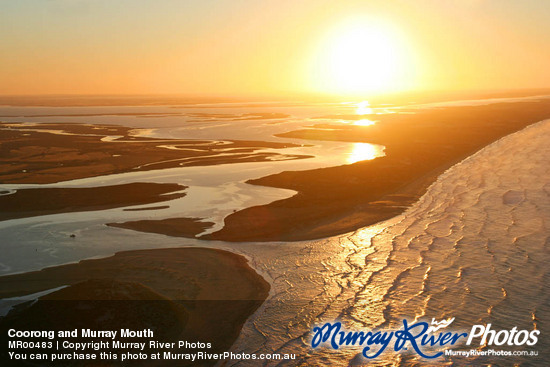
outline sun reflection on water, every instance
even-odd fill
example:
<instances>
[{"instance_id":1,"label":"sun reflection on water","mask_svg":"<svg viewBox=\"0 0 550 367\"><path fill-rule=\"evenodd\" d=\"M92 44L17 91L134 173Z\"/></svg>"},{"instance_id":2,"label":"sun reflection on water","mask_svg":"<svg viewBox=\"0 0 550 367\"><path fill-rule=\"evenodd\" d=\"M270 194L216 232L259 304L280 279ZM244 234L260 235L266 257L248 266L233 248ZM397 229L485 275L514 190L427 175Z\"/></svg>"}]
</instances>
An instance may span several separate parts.
<instances>
[{"instance_id":1,"label":"sun reflection on water","mask_svg":"<svg viewBox=\"0 0 550 367\"><path fill-rule=\"evenodd\" d=\"M353 125L360 126L371 126L375 124L375 121L374 121L367 119L360 119L362 120L358 120L354 122L353 121Z\"/></svg>"},{"instance_id":2,"label":"sun reflection on water","mask_svg":"<svg viewBox=\"0 0 550 367\"><path fill-rule=\"evenodd\" d=\"M367 160L371 160L384 155L383 151L384 147L379 145L369 144L371 143L354 143L351 151L347 160L348 163L351 164L361 161Z\"/></svg>"},{"instance_id":3,"label":"sun reflection on water","mask_svg":"<svg viewBox=\"0 0 550 367\"><path fill-rule=\"evenodd\" d=\"M356 114L361 115L363 115L372 114L373 112L372 108L370 108L370 103L367 101L363 101L358 103L357 102Z\"/></svg>"}]
</instances>

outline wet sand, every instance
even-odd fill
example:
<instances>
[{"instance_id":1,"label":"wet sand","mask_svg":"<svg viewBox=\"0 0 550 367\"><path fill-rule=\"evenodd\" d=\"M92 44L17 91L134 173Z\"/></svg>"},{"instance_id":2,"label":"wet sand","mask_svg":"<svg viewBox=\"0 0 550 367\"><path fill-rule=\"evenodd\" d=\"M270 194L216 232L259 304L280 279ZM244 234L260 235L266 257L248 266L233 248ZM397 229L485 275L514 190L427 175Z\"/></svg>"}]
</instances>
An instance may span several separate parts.
<instances>
[{"instance_id":1,"label":"wet sand","mask_svg":"<svg viewBox=\"0 0 550 367\"><path fill-rule=\"evenodd\" d=\"M88 328L96 322L99 330L105 325L105 317L110 316L109 330L119 325L125 328L146 326L155 330L156 336L161 339L207 341L213 344L212 352L227 350L236 338L244 322L268 296L270 285L251 269L243 257L225 251L201 248L172 248L121 252L104 259L84 260L77 263L48 268L38 271L0 277L0 298L20 296L67 285L71 286L43 296L37 303L17 306L6 318L0 318L0 328L20 327L30 323L36 329L39 325L70 330L86 322ZM90 301L93 307L83 307L81 301Z\"/></svg>"},{"instance_id":2,"label":"wet sand","mask_svg":"<svg viewBox=\"0 0 550 367\"><path fill-rule=\"evenodd\" d=\"M446 169L490 143L528 125L550 117L550 100L530 102L504 103L481 106L447 107L402 112L415 112L383 115L363 115L363 118L377 121L373 126L359 126L337 122L350 117L345 115L319 117L324 122L321 126L285 133L280 137L369 143L385 145L386 156L349 165L307 171L285 172L250 181L247 183L296 190L298 194L288 199L242 210L226 217L224 229L203 237L204 239L234 241L288 241L314 239L345 233L398 215L423 195L427 188Z\"/></svg>"}]
</instances>

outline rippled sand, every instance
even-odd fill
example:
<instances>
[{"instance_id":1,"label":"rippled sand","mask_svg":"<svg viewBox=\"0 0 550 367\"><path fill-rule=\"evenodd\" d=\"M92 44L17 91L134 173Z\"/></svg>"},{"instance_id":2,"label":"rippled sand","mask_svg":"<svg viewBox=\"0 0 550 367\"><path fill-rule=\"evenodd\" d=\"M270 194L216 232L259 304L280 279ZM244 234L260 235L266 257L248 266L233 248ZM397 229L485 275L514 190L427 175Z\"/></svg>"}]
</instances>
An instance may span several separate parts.
<instances>
[{"instance_id":1,"label":"rippled sand","mask_svg":"<svg viewBox=\"0 0 550 367\"><path fill-rule=\"evenodd\" d=\"M401 324L401 319L457 317L452 329L469 331L472 325L479 323L493 323L493 329L539 329L542 333L536 346L519 350L539 350L539 357L478 359L438 359L436 363L466 365L491 363L511 365L515 363L542 365L549 360L549 339L545 337L550 321L549 262L550 246L550 119L499 140L445 172L430 188L420 201L404 214L390 221L343 236L301 243L244 245L239 249L253 258L253 265L273 282L272 296L245 326L232 351L298 353L304 365L346 366L352 362L366 362L356 357L360 350L348 348L337 351L321 348L313 350L309 347L311 331L314 325L340 319L348 330L369 330L376 327L389 328ZM418 361L414 355L388 351L372 365L415 365ZM234 365L248 365L242 361Z\"/></svg>"}]
</instances>

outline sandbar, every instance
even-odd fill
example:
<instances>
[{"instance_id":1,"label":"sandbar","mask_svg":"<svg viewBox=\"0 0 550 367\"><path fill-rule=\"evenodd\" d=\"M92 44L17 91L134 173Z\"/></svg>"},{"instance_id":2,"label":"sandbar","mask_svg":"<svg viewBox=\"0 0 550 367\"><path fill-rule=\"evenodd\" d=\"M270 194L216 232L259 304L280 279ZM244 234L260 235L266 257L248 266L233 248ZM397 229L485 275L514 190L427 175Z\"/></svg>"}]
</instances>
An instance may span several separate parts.
<instances>
[{"instance_id":1,"label":"sandbar","mask_svg":"<svg viewBox=\"0 0 550 367\"><path fill-rule=\"evenodd\" d=\"M19 306L0 320L0 329L22 327L28 324L35 329L41 327L56 327L66 330L85 324L98 330L105 330L105 317L109 318L108 329L119 327L130 328L146 325L156 330L157 338L169 340L182 340L211 342L213 346L208 352L222 352L228 349L237 337L244 322L259 307L269 294L270 285L251 268L244 257L221 250L201 248L170 248L119 252L113 256L102 259L83 260L78 263L58 266L37 271L0 277L0 298L20 296L66 285L70 286L45 296L37 302Z\"/></svg>"}]
</instances>

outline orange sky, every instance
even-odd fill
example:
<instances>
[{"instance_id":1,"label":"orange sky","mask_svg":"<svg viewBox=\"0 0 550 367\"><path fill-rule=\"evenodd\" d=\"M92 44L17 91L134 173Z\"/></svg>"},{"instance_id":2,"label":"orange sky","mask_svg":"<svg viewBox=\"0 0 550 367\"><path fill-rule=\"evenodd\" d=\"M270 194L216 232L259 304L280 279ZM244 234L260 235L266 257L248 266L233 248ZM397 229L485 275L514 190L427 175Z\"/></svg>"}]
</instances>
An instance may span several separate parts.
<instances>
[{"instance_id":1,"label":"orange sky","mask_svg":"<svg viewBox=\"0 0 550 367\"><path fill-rule=\"evenodd\" d=\"M144 94L167 93L234 95L283 95L293 93L327 93L356 95L411 90L505 89L550 87L550 6L545 0L492 0L342 1L304 0L286 1L220 0L216 1L128 0L21 0L0 2L0 94Z\"/></svg>"}]
</instances>

